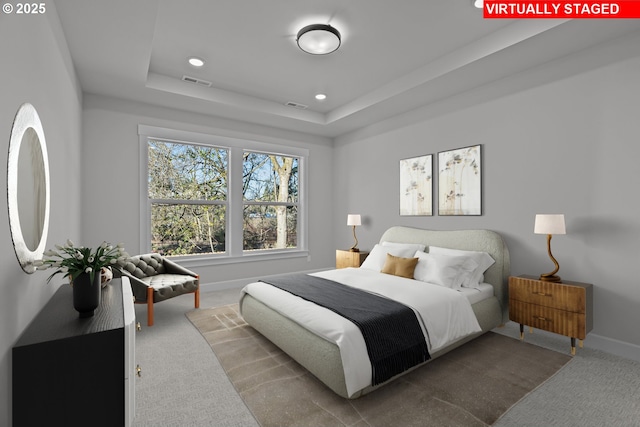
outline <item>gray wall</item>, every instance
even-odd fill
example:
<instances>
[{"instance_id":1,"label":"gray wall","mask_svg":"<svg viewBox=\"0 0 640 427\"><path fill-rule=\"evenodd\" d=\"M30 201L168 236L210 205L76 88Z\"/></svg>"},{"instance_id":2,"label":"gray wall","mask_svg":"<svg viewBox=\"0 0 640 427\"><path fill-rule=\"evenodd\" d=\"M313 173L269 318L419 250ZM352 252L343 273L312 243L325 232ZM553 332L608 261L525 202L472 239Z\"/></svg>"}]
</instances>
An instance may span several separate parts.
<instances>
[{"instance_id":1,"label":"gray wall","mask_svg":"<svg viewBox=\"0 0 640 427\"><path fill-rule=\"evenodd\" d=\"M106 239L115 242L122 242L130 254L142 253L139 240L140 216L140 196L139 179L139 142L137 125L141 124L200 133L240 138L261 142L300 147L309 150L309 185L307 193L309 197L309 257L208 266L190 267L198 272L205 288L218 288L229 286L228 282L248 279L262 275L324 268L335 264L331 229L332 225L331 207L332 197L331 171L332 167L332 148L330 139L285 131L190 113L93 95L86 95L84 104L83 125L83 138L86 145L83 155L84 164L91 164L91 173L85 174L83 182L83 223L82 234L86 241L99 243Z\"/></svg>"},{"instance_id":2,"label":"gray wall","mask_svg":"<svg viewBox=\"0 0 640 427\"><path fill-rule=\"evenodd\" d=\"M81 108L81 94L53 4L47 3L47 12L43 15L7 15L0 12L0 57L2 61L0 68L1 93L0 98L0 152L2 152L0 186L6 194L6 171L8 147L12 123L19 106L26 101L32 103L38 111L43 125L49 156L51 184L51 225L48 237L47 248L56 243L63 243L67 238L78 239L80 231L80 189L79 180L82 164L80 160ZM0 426L10 425L11 415L11 348L20 334L57 288L62 280L52 280L51 284L46 284L47 272L39 272L29 275L23 272L18 263L13 249L8 220L6 195L0 198L0 309Z\"/></svg>"},{"instance_id":3,"label":"gray wall","mask_svg":"<svg viewBox=\"0 0 640 427\"><path fill-rule=\"evenodd\" d=\"M294 145L310 149L310 259L228 265L202 269L203 282L215 284L293 270L310 270L332 266L335 248L352 246L351 233L346 224L346 213L361 213L365 224L358 229L359 248L371 248L384 230L395 223L434 229L487 228L502 232L512 253L512 274L549 272L544 236L533 235L534 214L560 212L566 214L568 235L554 237L553 250L561 265L560 276L595 284L595 327L585 344L637 358L640 353L639 307L640 296L634 265L639 261L640 203L637 197L639 145L640 57L568 77L561 64L549 64L550 74L564 77L556 82L515 92L504 89L512 80L480 90L494 95L486 98L475 92L422 109L337 139L332 146L328 139L90 95L83 100L53 3L48 2L46 15L21 17L0 14L0 80L3 84L0 105L0 150L7 154L11 124L19 105L29 100L40 112L48 145L51 176L51 215L48 248L69 238L85 245L104 241L123 242L132 254L139 250L138 123ZM476 217L402 217L398 216L398 160L473 144L484 145L484 215ZM0 198L0 317L0 426L11 423L11 346L63 280L45 284L46 271L28 275L21 271L12 248L5 198ZM6 188L6 172L0 175L0 188Z\"/></svg>"},{"instance_id":4,"label":"gray wall","mask_svg":"<svg viewBox=\"0 0 640 427\"><path fill-rule=\"evenodd\" d=\"M348 247L352 239L346 223L346 213L361 213L366 224L358 229L360 248L371 248L385 229L396 224L435 229L463 229L486 228L499 231L505 238L511 254L512 274L539 274L554 269L546 251L546 236L533 234L534 216L538 213L565 213L567 234L552 238L552 249L561 266L559 274L564 279L594 283L594 328L585 345L640 359L640 289L636 270L640 257L640 201L638 197L640 146L640 58L636 57L550 83L496 98L481 98L476 92L396 118L376 127L338 138L334 149L335 179L335 240L339 246ZM483 215L474 217L399 217L399 160L475 144L483 145ZM548 72L563 64L548 64ZM501 88L498 83L491 90L500 94ZM465 108L451 108L452 102Z\"/></svg>"}]
</instances>

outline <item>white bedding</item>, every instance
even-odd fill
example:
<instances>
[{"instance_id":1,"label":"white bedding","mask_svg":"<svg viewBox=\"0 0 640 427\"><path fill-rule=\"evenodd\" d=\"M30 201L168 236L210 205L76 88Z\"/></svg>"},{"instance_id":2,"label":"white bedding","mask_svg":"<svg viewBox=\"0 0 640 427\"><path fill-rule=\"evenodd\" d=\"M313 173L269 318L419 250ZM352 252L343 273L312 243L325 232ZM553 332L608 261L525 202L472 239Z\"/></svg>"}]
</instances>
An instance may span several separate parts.
<instances>
[{"instance_id":1,"label":"white bedding","mask_svg":"<svg viewBox=\"0 0 640 427\"><path fill-rule=\"evenodd\" d=\"M468 299L471 304L474 304L488 298L492 297L494 294L494 289L492 285L487 283L482 283L473 288L468 288L462 287L459 291Z\"/></svg>"},{"instance_id":2,"label":"white bedding","mask_svg":"<svg viewBox=\"0 0 640 427\"><path fill-rule=\"evenodd\" d=\"M430 354L456 341L481 330L467 297L461 292L441 286L381 273L367 269L347 268L314 273L313 275L379 294L398 301L414 309L421 324ZM296 322L321 337L337 344L340 349L345 376L346 385L349 396L371 384L371 368L364 340L357 326L336 313L262 282L256 282L246 286L242 292L249 294L281 314Z\"/></svg>"}]
</instances>

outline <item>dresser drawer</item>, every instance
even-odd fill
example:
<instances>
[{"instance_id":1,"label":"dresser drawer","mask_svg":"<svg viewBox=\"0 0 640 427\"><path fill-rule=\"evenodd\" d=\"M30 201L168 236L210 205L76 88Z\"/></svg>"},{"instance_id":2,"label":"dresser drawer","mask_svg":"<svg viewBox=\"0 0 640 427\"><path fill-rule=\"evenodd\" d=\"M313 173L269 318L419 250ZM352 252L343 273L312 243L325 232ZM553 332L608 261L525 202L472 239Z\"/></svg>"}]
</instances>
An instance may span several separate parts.
<instances>
[{"instance_id":1,"label":"dresser drawer","mask_svg":"<svg viewBox=\"0 0 640 427\"><path fill-rule=\"evenodd\" d=\"M586 335L586 315L543 306L534 304L527 303L514 299L510 299L510 319L515 322L535 328L544 330L575 338L584 339Z\"/></svg>"},{"instance_id":2,"label":"dresser drawer","mask_svg":"<svg viewBox=\"0 0 640 427\"><path fill-rule=\"evenodd\" d=\"M560 283L544 282L521 277L511 277L509 281L509 295L510 299L546 307L577 313L585 313L586 301L586 295L585 288L578 286L572 286L568 283Z\"/></svg>"}]
</instances>

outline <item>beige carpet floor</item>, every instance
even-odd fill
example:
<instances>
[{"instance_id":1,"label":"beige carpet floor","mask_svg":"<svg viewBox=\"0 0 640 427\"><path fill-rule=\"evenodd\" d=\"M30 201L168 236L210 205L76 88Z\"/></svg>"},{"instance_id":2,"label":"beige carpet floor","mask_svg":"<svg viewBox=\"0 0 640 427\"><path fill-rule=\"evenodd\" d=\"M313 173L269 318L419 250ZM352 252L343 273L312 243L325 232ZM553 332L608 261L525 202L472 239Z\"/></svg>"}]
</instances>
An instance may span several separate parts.
<instances>
[{"instance_id":1,"label":"beige carpet floor","mask_svg":"<svg viewBox=\"0 0 640 427\"><path fill-rule=\"evenodd\" d=\"M552 376L571 360L570 356L490 332L363 397L353 400L344 399L331 391L308 372L243 321L238 312L237 304L191 311L186 315L208 342L234 386L248 407L262 426L387 426L392 425L417 426L484 426L492 424L513 405Z\"/></svg>"}]
</instances>

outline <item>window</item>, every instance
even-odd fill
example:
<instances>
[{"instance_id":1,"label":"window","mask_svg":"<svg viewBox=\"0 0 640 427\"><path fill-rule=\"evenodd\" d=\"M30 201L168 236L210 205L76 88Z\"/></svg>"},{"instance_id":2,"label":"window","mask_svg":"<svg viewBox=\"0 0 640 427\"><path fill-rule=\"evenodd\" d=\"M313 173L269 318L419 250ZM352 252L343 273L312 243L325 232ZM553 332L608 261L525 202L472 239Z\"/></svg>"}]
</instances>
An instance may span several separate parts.
<instances>
[{"instance_id":1,"label":"window","mask_svg":"<svg viewBox=\"0 0 640 427\"><path fill-rule=\"evenodd\" d=\"M297 247L298 186L298 158L263 153L245 152L243 158L243 235L243 250L287 249Z\"/></svg>"},{"instance_id":2,"label":"window","mask_svg":"<svg viewBox=\"0 0 640 427\"><path fill-rule=\"evenodd\" d=\"M148 196L150 204L151 251L169 256L176 255L225 253L225 238L228 182L228 150L225 149L148 139Z\"/></svg>"},{"instance_id":3,"label":"window","mask_svg":"<svg viewBox=\"0 0 640 427\"><path fill-rule=\"evenodd\" d=\"M141 246L149 251L161 253L166 256L180 256L190 260L204 260L216 262L229 262L256 257L306 256L306 237L304 199L304 164L308 155L307 150L236 139L156 128L139 125L141 147L141 180L142 194L147 194L141 206Z\"/></svg>"}]
</instances>

